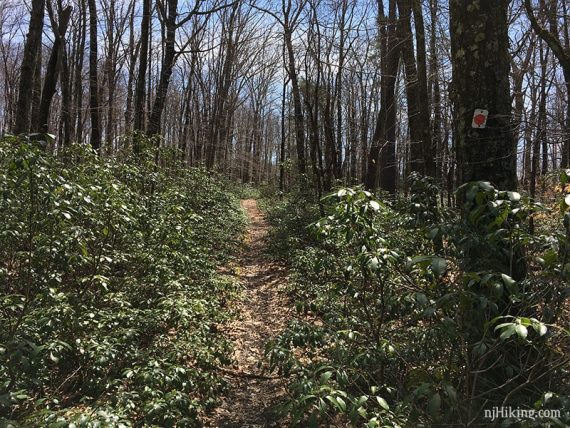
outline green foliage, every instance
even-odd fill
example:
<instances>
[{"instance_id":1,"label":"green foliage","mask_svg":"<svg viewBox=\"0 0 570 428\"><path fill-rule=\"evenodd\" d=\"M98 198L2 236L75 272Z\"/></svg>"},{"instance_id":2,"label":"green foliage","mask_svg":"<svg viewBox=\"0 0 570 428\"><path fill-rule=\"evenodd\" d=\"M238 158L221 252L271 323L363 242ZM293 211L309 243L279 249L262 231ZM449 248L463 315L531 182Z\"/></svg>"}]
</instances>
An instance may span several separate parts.
<instances>
[{"instance_id":1,"label":"green foliage","mask_svg":"<svg viewBox=\"0 0 570 428\"><path fill-rule=\"evenodd\" d=\"M267 197L261 200L261 208L266 212L268 221L274 226L270 232L269 244L272 255L278 258L287 259L292 251L303 246L312 240L311 234L307 226L318 219L320 215L316 202L312 196L304 192L299 191L286 195L280 195L280 199Z\"/></svg>"},{"instance_id":2,"label":"green foliage","mask_svg":"<svg viewBox=\"0 0 570 428\"><path fill-rule=\"evenodd\" d=\"M0 414L7 416L0 424L15 420L26 426L197 426L199 413L213 404L224 383L215 368L229 362L230 348L226 340L215 332L215 325L231 316L225 304L237 290L234 281L217 273L216 265L227 262L238 242L244 219L237 200L225 190L224 182L202 170L182 168L162 154L160 168L155 165L156 153L148 147L137 155L126 152L115 159L103 160L84 147L76 146L61 155L65 162L47 154L32 141L9 138L0 143L0 311Z\"/></svg>"},{"instance_id":3,"label":"green foliage","mask_svg":"<svg viewBox=\"0 0 570 428\"><path fill-rule=\"evenodd\" d=\"M546 212L546 208L515 192L500 192L487 183L473 183L458 190L465 205L461 214L438 207L437 188L431 181L414 175L409 201L386 202L359 188L338 190L324 199L326 215L307 228L298 215L299 206L282 204L269 208L277 236L286 243L291 269L291 292L297 303L298 320L267 346L267 355L271 368L290 378L291 399L286 408L295 423L304 426L325 426L332 423L348 423L353 426L436 426L452 424L485 423L483 409L506 405L535 409L542 408L545 396L555 396L563 417L557 423L568 423L568 373L566 353L570 345L566 323L569 314L563 311L569 296L564 270L568 259L568 226L540 235L529 234L528 216ZM537 420L524 426L542 426L543 421ZM504 427L519 423L506 419Z\"/></svg>"}]
</instances>

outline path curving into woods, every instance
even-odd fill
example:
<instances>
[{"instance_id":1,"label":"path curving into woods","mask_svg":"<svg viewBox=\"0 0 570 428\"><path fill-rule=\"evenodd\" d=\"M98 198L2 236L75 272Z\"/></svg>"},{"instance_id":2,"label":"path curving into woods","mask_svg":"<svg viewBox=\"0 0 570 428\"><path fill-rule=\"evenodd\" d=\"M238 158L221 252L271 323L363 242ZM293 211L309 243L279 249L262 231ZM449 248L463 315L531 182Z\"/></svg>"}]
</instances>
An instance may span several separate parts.
<instances>
[{"instance_id":1,"label":"path curving into woods","mask_svg":"<svg viewBox=\"0 0 570 428\"><path fill-rule=\"evenodd\" d=\"M285 396L284 380L273 374L264 373L259 364L263 360L264 346L267 341L281 332L293 315L292 305L285 294L286 272L283 266L271 260L267 254L267 234L269 227L257 205L257 200L242 200L241 204L249 219L249 225L246 238L246 248L240 258L238 266L239 279L244 289L244 297L238 304L238 317L226 326L224 333L233 342L235 366L223 372L230 385L230 391L221 404L214 412L210 421L205 425L212 427L250 427L278 427L283 425L277 420L273 407Z\"/></svg>"}]
</instances>

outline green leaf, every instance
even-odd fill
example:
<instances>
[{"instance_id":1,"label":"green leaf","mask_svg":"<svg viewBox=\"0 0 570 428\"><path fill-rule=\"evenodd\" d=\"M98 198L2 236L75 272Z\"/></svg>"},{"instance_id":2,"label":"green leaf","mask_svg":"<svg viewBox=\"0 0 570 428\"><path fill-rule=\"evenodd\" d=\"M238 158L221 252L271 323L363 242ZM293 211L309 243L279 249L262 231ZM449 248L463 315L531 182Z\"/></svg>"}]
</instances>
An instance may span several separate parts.
<instances>
[{"instance_id":1,"label":"green leaf","mask_svg":"<svg viewBox=\"0 0 570 428\"><path fill-rule=\"evenodd\" d=\"M452 402L456 402L457 400L457 393L454 387L450 385L446 385L445 388L445 390L449 398Z\"/></svg>"},{"instance_id":2,"label":"green leaf","mask_svg":"<svg viewBox=\"0 0 570 428\"><path fill-rule=\"evenodd\" d=\"M545 324L540 322L535 322L537 323L533 323L532 327L539 335L540 336L544 336L547 332L547 328Z\"/></svg>"},{"instance_id":3,"label":"green leaf","mask_svg":"<svg viewBox=\"0 0 570 428\"><path fill-rule=\"evenodd\" d=\"M447 262L445 259L438 257L434 257L431 263L430 262L430 267L432 271L436 276L440 276L446 271L447 267Z\"/></svg>"},{"instance_id":4,"label":"green leaf","mask_svg":"<svg viewBox=\"0 0 570 428\"><path fill-rule=\"evenodd\" d=\"M374 417L368 421L366 425L367 428L374 428L378 427L380 423L379 422L377 417Z\"/></svg>"},{"instance_id":5,"label":"green leaf","mask_svg":"<svg viewBox=\"0 0 570 428\"><path fill-rule=\"evenodd\" d=\"M500 337L501 340L505 340L510 337L516 332L515 325L516 324L509 324L511 325L507 326L501 334Z\"/></svg>"},{"instance_id":6,"label":"green leaf","mask_svg":"<svg viewBox=\"0 0 570 428\"><path fill-rule=\"evenodd\" d=\"M299 400L300 402L304 402L312 399L317 397L313 394L309 394L302 396Z\"/></svg>"},{"instance_id":7,"label":"green leaf","mask_svg":"<svg viewBox=\"0 0 570 428\"><path fill-rule=\"evenodd\" d=\"M507 193L508 197L512 202L516 202L520 201L521 197L521 196L518 192L508 191Z\"/></svg>"},{"instance_id":8,"label":"green leaf","mask_svg":"<svg viewBox=\"0 0 570 428\"><path fill-rule=\"evenodd\" d=\"M516 324L515 326L515 330L518 336L522 338L522 339L526 339L526 338L528 334L528 329L524 326L520 324Z\"/></svg>"},{"instance_id":9,"label":"green leaf","mask_svg":"<svg viewBox=\"0 0 570 428\"><path fill-rule=\"evenodd\" d=\"M570 280L570 263L566 263L563 268L562 271L562 275L564 279L566 279Z\"/></svg>"},{"instance_id":10,"label":"green leaf","mask_svg":"<svg viewBox=\"0 0 570 428\"><path fill-rule=\"evenodd\" d=\"M336 397L336 400L339 405L340 408L342 412L345 412L346 410L346 403L343 398L339 397Z\"/></svg>"},{"instance_id":11,"label":"green leaf","mask_svg":"<svg viewBox=\"0 0 570 428\"><path fill-rule=\"evenodd\" d=\"M441 407L441 397L439 393L435 393L430 399L428 402L428 412L433 415L437 414L439 411Z\"/></svg>"},{"instance_id":12,"label":"green leaf","mask_svg":"<svg viewBox=\"0 0 570 428\"><path fill-rule=\"evenodd\" d=\"M505 274L501 274L503 281L507 287L508 288L510 289L516 282L514 279L509 276Z\"/></svg>"},{"instance_id":13,"label":"green leaf","mask_svg":"<svg viewBox=\"0 0 570 428\"><path fill-rule=\"evenodd\" d=\"M329 395L325 398L338 409L342 412L346 411L346 404L344 400L340 397L332 396L333 395Z\"/></svg>"},{"instance_id":14,"label":"green leaf","mask_svg":"<svg viewBox=\"0 0 570 428\"><path fill-rule=\"evenodd\" d=\"M377 270L379 266L379 261L378 257L371 257L368 262L368 266L370 269Z\"/></svg>"},{"instance_id":15,"label":"green leaf","mask_svg":"<svg viewBox=\"0 0 570 428\"><path fill-rule=\"evenodd\" d=\"M324 384L328 382L328 381L332 376L332 371L327 371L323 373L320 376L319 380L320 384Z\"/></svg>"},{"instance_id":16,"label":"green leaf","mask_svg":"<svg viewBox=\"0 0 570 428\"><path fill-rule=\"evenodd\" d=\"M308 422L308 427L311 428L318 428L318 415L316 411L314 411L311 415Z\"/></svg>"},{"instance_id":17,"label":"green leaf","mask_svg":"<svg viewBox=\"0 0 570 428\"><path fill-rule=\"evenodd\" d=\"M416 302L422 306L428 305L429 301L427 297L424 293L416 293L416 297L415 295Z\"/></svg>"},{"instance_id":18,"label":"green leaf","mask_svg":"<svg viewBox=\"0 0 570 428\"><path fill-rule=\"evenodd\" d=\"M507 323L503 323L496 326L494 330L496 331L496 330L504 328L507 326L511 326L515 324L510 322L509 322Z\"/></svg>"},{"instance_id":19,"label":"green leaf","mask_svg":"<svg viewBox=\"0 0 570 428\"><path fill-rule=\"evenodd\" d=\"M383 409L388 411L390 409L389 405L385 399L379 396L377 396L376 399L379 404Z\"/></svg>"}]
</instances>

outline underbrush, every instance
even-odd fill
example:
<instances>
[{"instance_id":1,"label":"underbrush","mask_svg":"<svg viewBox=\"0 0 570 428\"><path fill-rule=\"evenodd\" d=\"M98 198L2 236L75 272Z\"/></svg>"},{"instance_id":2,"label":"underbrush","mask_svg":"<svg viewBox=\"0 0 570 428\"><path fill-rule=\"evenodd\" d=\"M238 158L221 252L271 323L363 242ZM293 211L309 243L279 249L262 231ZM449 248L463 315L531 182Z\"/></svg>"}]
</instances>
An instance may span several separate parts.
<instances>
[{"instance_id":1,"label":"underbrush","mask_svg":"<svg viewBox=\"0 0 570 428\"><path fill-rule=\"evenodd\" d=\"M0 142L0 326L0 425L35 427L156 426L199 426L199 414L212 406L225 385L216 368L229 363L230 345L215 328L231 315L227 303L237 291L236 282L218 273L217 266L228 263L241 238L245 219L238 202L221 179L203 170L182 168L164 154L159 168L155 167L155 150L148 148L136 156L128 151L112 159L101 159L85 147L76 146L57 157L48 155L33 141L10 138Z\"/></svg>"},{"instance_id":2,"label":"underbrush","mask_svg":"<svg viewBox=\"0 0 570 428\"><path fill-rule=\"evenodd\" d=\"M442 426L515 426L519 427L566 426L570 423L570 330L570 209L570 196L562 189L569 182L568 172L562 172L556 206L551 210L515 192L502 192L485 182L471 183L458 190L458 198L464 202L462 211L444 210L438 204L438 189L430 180L415 176L411 178L411 197L391 203L359 188L340 189L324 199L326 216L319 219L317 205L298 196L266 205L284 256L288 254L291 273L290 291L297 302L297 319L279 336L267 345L266 354L272 369L288 377L291 399L284 405L295 426L431 427ZM529 231L529 217L548 218L550 227L532 235ZM509 409L522 411L508 414Z\"/></svg>"},{"instance_id":3,"label":"underbrush","mask_svg":"<svg viewBox=\"0 0 570 428\"><path fill-rule=\"evenodd\" d=\"M319 207L313 195L305 191L295 191L286 195L281 193L276 196L273 194L264 195L259 201L260 207L265 213L268 221L272 227L269 232L268 244L270 253L273 257L287 261L291 260L291 254L297 250L304 247L314 241L314 237L310 230L309 226L320 217Z\"/></svg>"}]
</instances>

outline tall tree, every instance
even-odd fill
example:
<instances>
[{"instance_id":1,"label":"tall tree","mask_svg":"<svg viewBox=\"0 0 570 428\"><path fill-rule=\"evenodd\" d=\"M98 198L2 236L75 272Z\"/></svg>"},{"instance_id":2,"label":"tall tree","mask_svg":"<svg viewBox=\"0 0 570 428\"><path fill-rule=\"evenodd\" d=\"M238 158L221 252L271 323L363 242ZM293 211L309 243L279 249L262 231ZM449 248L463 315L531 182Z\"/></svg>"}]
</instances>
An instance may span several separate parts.
<instances>
[{"instance_id":1,"label":"tall tree","mask_svg":"<svg viewBox=\"0 0 570 428\"><path fill-rule=\"evenodd\" d=\"M381 88L380 100L381 104L376 123L368 158L366 179L365 184L368 189L376 189L379 184L382 189L395 194L397 177L396 150L396 117L395 92L400 53L397 34L396 0L389 0L389 14L385 15L383 1L378 1L378 8L380 32L380 48L382 75L380 84Z\"/></svg>"},{"instance_id":2,"label":"tall tree","mask_svg":"<svg viewBox=\"0 0 570 428\"><path fill-rule=\"evenodd\" d=\"M439 4L438 0L430 0L430 30L429 53L429 70L428 91L432 112L432 118L431 128L432 142L431 147L434 158L435 156L435 176L445 183L444 176L444 159L447 147L443 147L442 128L442 105L441 86L439 74L439 61L437 47L437 29L439 9Z\"/></svg>"},{"instance_id":3,"label":"tall tree","mask_svg":"<svg viewBox=\"0 0 570 428\"><path fill-rule=\"evenodd\" d=\"M570 167L570 41L567 33L568 29L566 26L565 47L558 35L557 24L557 6L558 2L554 0L550 3L550 30L548 30L539 23L534 13L532 5L530 0L524 0L525 8L532 27L539 37L548 44L549 47L558 60L563 71L564 78L566 89L566 108L565 131L561 160L561 167ZM565 24L567 25L568 16L564 13Z\"/></svg>"},{"instance_id":4,"label":"tall tree","mask_svg":"<svg viewBox=\"0 0 570 428\"><path fill-rule=\"evenodd\" d=\"M149 47L149 43L151 19L151 0L143 0L143 11L141 23L140 48L138 76L137 77L135 92L134 113L134 130L143 130L145 126L145 115L144 111L145 101L146 74L148 69Z\"/></svg>"},{"instance_id":5,"label":"tall tree","mask_svg":"<svg viewBox=\"0 0 570 428\"><path fill-rule=\"evenodd\" d=\"M74 137L76 141L82 141L84 131L83 106L84 95L83 86L83 78L85 51L87 35L87 9L86 0L80 0L80 11L79 9L77 28L75 33L73 49L74 54L72 63L73 67L73 71L69 74L73 76L73 116L72 121L74 130Z\"/></svg>"},{"instance_id":6,"label":"tall tree","mask_svg":"<svg viewBox=\"0 0 570 428\"><path fill-rule=\"evenodd\" d=\"M34 75L39 63L38 57L41 50L41 44L45 5L45 0L33 0L32 4L30 21L24 49L24 55L21 66L20 73L19 89L14 131L16 134L28 132L30 128L30 114L32 94L32 85L29 84L34 80Z\"/></svg>"},{"instance_id":7,"label":"tall tree","mask_svg":"<svg viewBox=\"0 0 570 428\"><path fill-rule=\"evenodd\" d=\"M399 31L401 42L402 59L405 67L408 116L409 128L411 142L410 153L410 169L425 174L433 175L433 155L431 147L431 137L428 99L427 92L427 77L425 35L421 6L414 0L398 0L399 20ZM412 2L414 15L415 31L412 30L411 20L412 14ZM417 57L414 51L414 45L413 41L414 33L416 38Z\"/></svg>"},{"instance_id":8,"label":"tall tree","mask_svg":"<svg viewBox=\"0 0 570 428\"><path fill-rule=\"evenodd\" d=\"M305 142L305 132L304 117L298 71L296 63L293 39L294 34L299 24L302 13L307 3L307 0L281 0L281 6L280 15L266 8L254 6L260 10L272 16L281 26L283 33L283 39L286 51L285 62L285 68L292 86L292 92L294 115L295 137L297 156L297 164L299 173L303 175L306 171Z\"/></svg>"},{"instance_id":9,"label":"tall tree","mask_svg":"<svg viewBox=\"0 0 570 428\"><path fill-rule=\"evenodd\" d=\"M161 127L161 122L174 65L178 57L190 43L193 37L189 38L179 51L176 50L176 31L195 16L200 15L206 15L208 18L211 14L233 5L235 12L239 6L239 2L235 1L214 6L207 10L201 9L202 2L197 1L192 10L181 19L177 20L179 15L178 8L178 0L158 0L156 4L160 21L163 27L163 54L162 63L158 85L156 91L156 96L151 111L147 133L150 135L159 134ZM193 29L194 33L202 30L206 22L197 23L198 27Z\"/></svg>"},{"instance_id":10,"label":"tall tree","mask_svg":"<svg viewBox=\"0 0 570 428\"><path fill-rule=\"evenodd\" d=\"M453 76L453 98L455 109L454 126L460 182L483 180L491 181L501 189L515 189L517 185L516 164L516 146L514 141L511 120L511 103L509 78L510 64L507 11L509 0L450 0L450 21ZM472 126L475 109L487 110L489 115L485 128L476 128Z\"/></svg>"},{"instance_id":11,"label":"tall tree","mask_svg":"<svg viewBox=\"0 0 570 428\"><path fill-rule=\"evenodd\" d=\"M47 130L50 110L53 97L56 91L57 82L61 71L63 59L63 53L65 49L65 35L69 23L72 7L70 6L64 9L59 4L58 11L59 19L56 19L51 3L48 2L48 10L54 35L54 41L51 52L46 71L46 76L44 82L40 104L39 123L34 125L40 130Z\"/></svg>"},{"instance_id":12,"label":"tall tree","mask_svg":"<svg viewBox=\"0 0 570 428\"><path fill-rule=\"evenodd\" d=\"M90 35L89 50L89 88L90 96L89 100L91 124L91 136L90 143L94 150L99 151L101 147L101 134L100 111L100 102L98 76L98 25L96 0L88 0L89 16L89 31Z\"/></svg>"}]
</instances>

